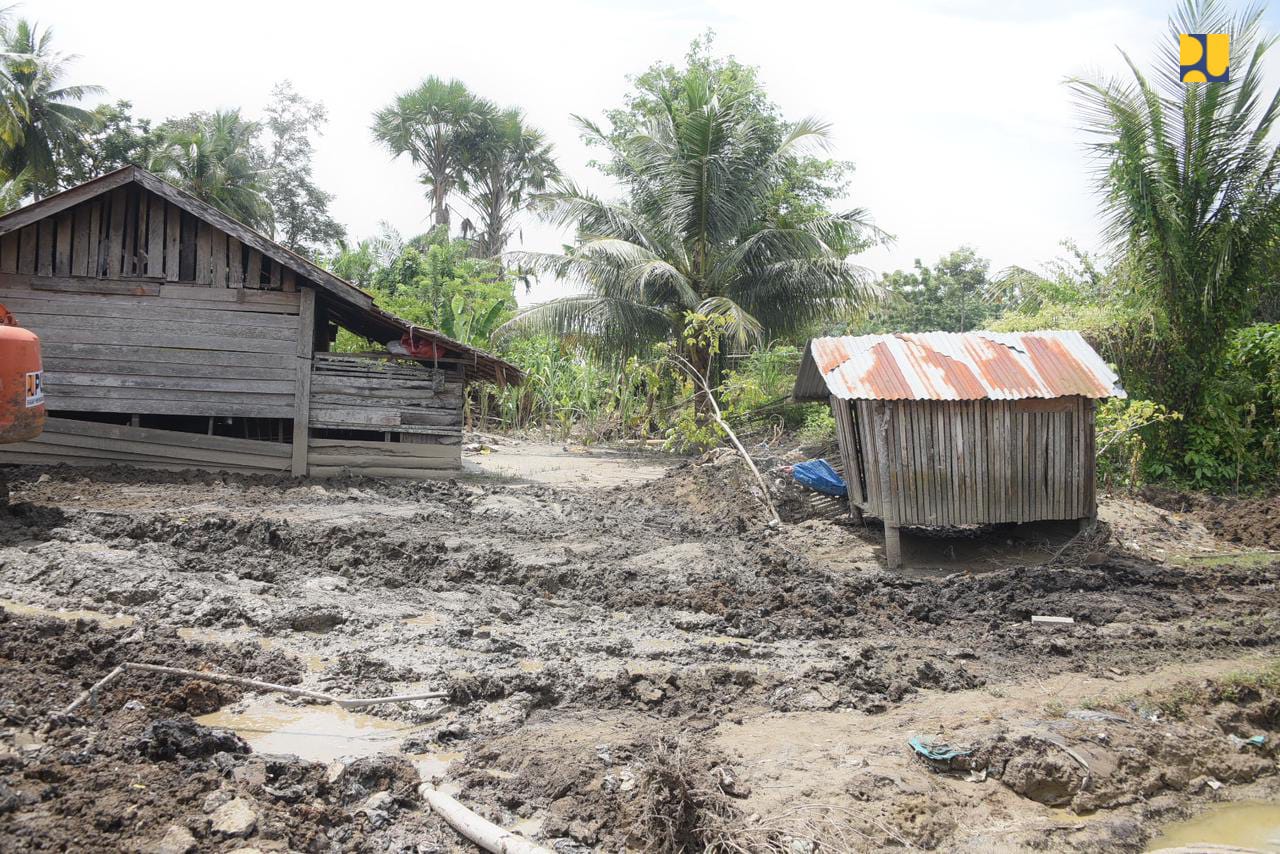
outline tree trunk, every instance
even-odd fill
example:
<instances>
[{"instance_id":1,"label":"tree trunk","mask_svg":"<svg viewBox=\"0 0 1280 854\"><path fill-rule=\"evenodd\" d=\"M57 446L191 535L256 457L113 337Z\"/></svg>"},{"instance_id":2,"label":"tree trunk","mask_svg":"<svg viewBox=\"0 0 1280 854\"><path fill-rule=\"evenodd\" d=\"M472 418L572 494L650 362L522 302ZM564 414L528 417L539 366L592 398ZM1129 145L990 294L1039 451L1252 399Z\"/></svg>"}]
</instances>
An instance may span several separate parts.
<instances>
[{"instance_id":1,"label":"tree trunk","mask_svg":"<svg viewBox=\"0 0 1280 854\"><path fill-rule=\"evenodd\" d=\"M700 379L695 382L694 407L698 423L703 424L712 419L713 411L713 402L711 398L710 381L708 376L711 364L711 355L708 348L696 345L688 348L686 357L695 372Z\"/></svg>"}]
</instances>

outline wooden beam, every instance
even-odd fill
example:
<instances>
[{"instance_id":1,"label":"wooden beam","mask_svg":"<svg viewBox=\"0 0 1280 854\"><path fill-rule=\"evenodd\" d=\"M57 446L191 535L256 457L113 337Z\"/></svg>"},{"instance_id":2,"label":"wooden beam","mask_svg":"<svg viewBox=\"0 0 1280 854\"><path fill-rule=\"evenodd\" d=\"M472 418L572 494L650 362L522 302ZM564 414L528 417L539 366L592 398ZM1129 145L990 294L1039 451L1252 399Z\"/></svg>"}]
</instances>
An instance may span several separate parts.
<instances>
[{"instance_id":1,"label":"wooden beam","mask_svg":"<svg viewBox=\"0 0 1280 854\"><path fill-rule=\"evenodd\" d=\"M884 526L886 563L890 569L897 569L901 563L900 536L897 509L898 494L893 488L890 474L891 456L888 450L892 444L890 438L890 423L893 404L885 402L878 403L877 424L880 452L878 456L878 472L880 481L881 507L880 512Z\"/></svg>"},{"instance_id":2,"label":"wooden beam","mask_svg":"<svg viewBox=\"0 0 1280 854\"><path fill-rule=\"evenodd\" d=\"M297 366L293 431L292 474L296 477L306 476L308 472L308 446L310 434L310 392L312 357L316 307L314 290L306 287L301 293L297 338Z\"/></svg>"}]
</instances>

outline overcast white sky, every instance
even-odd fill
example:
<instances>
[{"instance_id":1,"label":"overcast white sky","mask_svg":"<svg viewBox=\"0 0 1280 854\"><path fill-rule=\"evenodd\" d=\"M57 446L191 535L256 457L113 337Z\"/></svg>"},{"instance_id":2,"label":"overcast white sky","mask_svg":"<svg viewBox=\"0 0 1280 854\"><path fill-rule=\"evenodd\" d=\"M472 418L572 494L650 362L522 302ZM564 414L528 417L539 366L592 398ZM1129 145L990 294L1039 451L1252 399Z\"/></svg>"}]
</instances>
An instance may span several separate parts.
<instances>
[{"instance_id":1,"label":"overcast white sky","mask_svg":"<svg viewBox=\"0 0 1280 854\"><path fill-rule=\"evenodd\" d=\"M848 202L869 208L878 224L899 238L891 248L870 251L860 260L878 272L930 261L965 243L993 261L993 267L1038 265L1056 255L1064 237L1096 246L1096 203L1065 77L1094 69L1119 70L1118 44L1145 58L1163 35L1171 2L1020 2L996 0L822 3L764 0L620 3L561 0L471 3L305 3L228 0L210 6L159 1L43 0L21 4L17 12L54 27L57 47L80 55L68 79L107 87L110 99L130 98L138 115L158 119L199 109L242 107L248 116L259 116L274 82L289 77L300 92L327 105L330 121L314 165L319 184L335 195L334 212L353 236L368 236L383 219L408 234L424 230L429 210L408 162L393 162L372 141L368 129L372 111L429 74L457 78L496 102L520 106L554 141L564 171L603 190L609 186L590 169L570 114L596 117L624 97L628 76L657 61L681 59L691 39L709 27L716 31L718 50L760 67L767 90L789 118L815 114L833 123L834 155L857 164ZM525 247L552 250L571 237L532 222L522 232ZM541 283L522 303L560 294L556 283Z\"/></svg>"}]
</instances>

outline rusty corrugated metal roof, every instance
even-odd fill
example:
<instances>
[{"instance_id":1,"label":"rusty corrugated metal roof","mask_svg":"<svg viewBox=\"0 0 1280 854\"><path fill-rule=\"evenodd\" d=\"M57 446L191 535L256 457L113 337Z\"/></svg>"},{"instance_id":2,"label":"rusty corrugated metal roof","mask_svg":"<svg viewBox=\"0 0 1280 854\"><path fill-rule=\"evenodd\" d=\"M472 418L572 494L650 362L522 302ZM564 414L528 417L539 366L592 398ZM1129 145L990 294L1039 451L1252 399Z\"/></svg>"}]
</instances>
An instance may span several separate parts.
<instances>
[{"instance_id":1,"label":"rusty corrugated metal roof","mask_svg":"<svg viewBox=\"0 0 1280 854\"><path fill-rule=\"evenodd\" d=\"M1076 331L1043 331L1028 333L973 332L963 333L943 332L818 338L811 341L797 379L795 396L800 399L823 399L830 393L844 399L906 400L954 400L1052 398L1078 395L1093 398L1126 397L1116 375Z\"/></svg>"}]
</instances>

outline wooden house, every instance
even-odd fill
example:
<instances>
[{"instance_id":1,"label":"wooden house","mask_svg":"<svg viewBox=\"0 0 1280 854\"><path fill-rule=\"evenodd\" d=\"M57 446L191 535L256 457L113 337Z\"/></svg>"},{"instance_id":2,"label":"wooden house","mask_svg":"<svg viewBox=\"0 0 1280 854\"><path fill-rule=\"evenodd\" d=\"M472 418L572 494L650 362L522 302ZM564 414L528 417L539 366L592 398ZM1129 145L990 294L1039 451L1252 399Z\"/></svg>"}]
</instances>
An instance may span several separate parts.
<instances>
[{"instance_id":1,"label":"wooden house","mask_svg":"<svg viewBox=\"0 0 1280 854\"><path fill-rule=\"evenodd\" d=\"M873 515L884 521L888 564L898 566L900 526L953 526L1055 519L1091 520L1096 515L1094 411L1097 399L1126 396L1113 372L1077 332L1047 331L1031 333L941 333L852 336L814 339L806 349L793 393L796 400L830 400L852 513Z\"/></svg>"},{"instance_id":2,"label":"wooden house","mask_svg":"<svg viewBox=\"0 0 1280 854\"><path fill-rule=\"evenodd\" d=\"M522 374L507 362L380 311L370 295L144 170L128 166L0 217L0 301L41 338L48 425L39 440L0 447L0 463L126 464L162 468L195 468L324 476L344 473L412 477L448 475L460 470L464 385L470 381L519 382ZM371 353L341 354L328 352L340 327L381 345Z\"/></svg>"}]
</instances>

